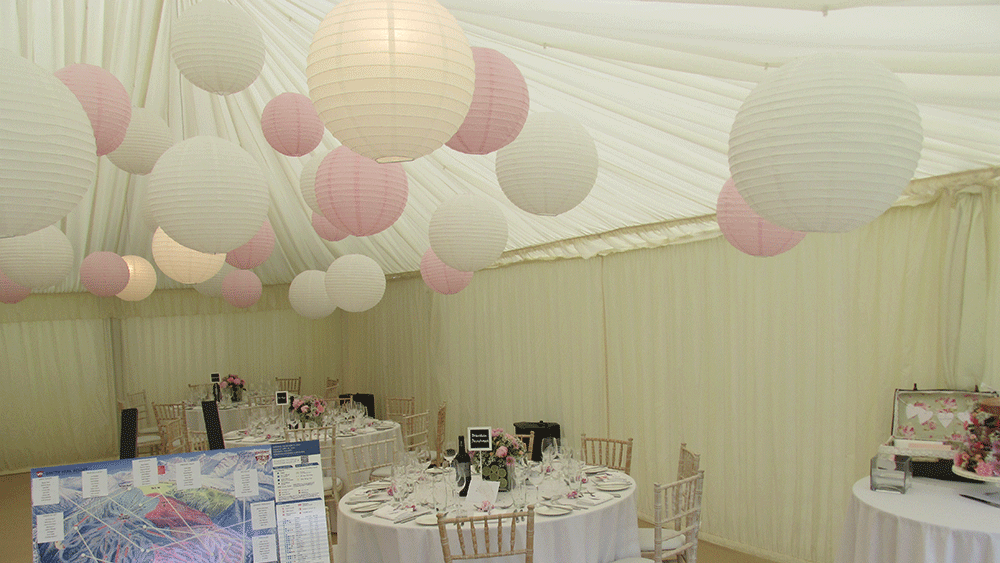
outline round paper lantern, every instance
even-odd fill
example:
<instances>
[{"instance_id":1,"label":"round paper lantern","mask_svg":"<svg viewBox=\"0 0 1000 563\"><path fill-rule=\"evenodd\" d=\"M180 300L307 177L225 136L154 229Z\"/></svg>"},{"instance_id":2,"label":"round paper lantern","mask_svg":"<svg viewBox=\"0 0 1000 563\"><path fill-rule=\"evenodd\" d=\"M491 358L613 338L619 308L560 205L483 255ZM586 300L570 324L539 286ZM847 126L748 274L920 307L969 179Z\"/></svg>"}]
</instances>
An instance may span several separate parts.
<instances>
[{"instance_id":1,"label":"round paper lantern","mask_svg":"<svg viewBox=\"0 0 1000 563\"><path fill-rule=\"evenodd\" d=\"M265 219L259 231L245 244L227 253L226 262L239 269L251 269L260 265L270 257L275 245L275 234L269 221Z\"/></svg>"},{"instance_id":2,"label":"round paper lantern","mask_svg":"<svg viewBox=\"0 0 1000 563\"><path fill-rule=\"evenodd\" d=\"M75 95L82 105L88 116L91 123L96 144L96 154L100 156L110 153L118 147L124 139L131 117L131 102L129 96L121 82L112 74L103 68L93 65L80 63L67 66L55 72L55 76L61 80Z\"/></svg>"},{"instance_id":3,"label":"round paper lantern","mask_svg":"<svg viewBox=\"0 0 1000 563\"><path fill-rule=\"evenodd\" d=\"M921 153L922 131L918 110L901 80L880 64L846 53L826 53L795 60L768 74L749 94L734 119L729 142L729 165L738 190L754 211L772 223L797 231L846 232L865 224L884 212L895 201L912 178Z\"/></svg>"},{"instance_id":4,"label":"round paper lantern","mask_svg":"<svg viewBox=\"0 0 1000 563\"><path fill-rule=\"evenodd\" d=\"M732 178L724 183L717 202L717 221L726 240L740 251L753 256L768 257L777 255L789 250L800 242L806 233L790 230L773 224L762 218L752 210L739 193Z\"/></svg>"},{"instance_id":5,"label":"round paper lantern","mask_svg":"<svg viewBox=\"0 0 1000 563\"><path fill-rule=\"evenodd\" d=\"M529 95L525 79L515 64L508 58L494 49L472 46L476 75L473 99L468 113L460 128L446 144L452 149L469 154L487 154L509 144L520 132L528 115Z\"/></svg>"},{"instance_id":6,"label":"round paper lantern","mask_svg":"<svg viewBox=\"0 0 1000 563\"><path fill-rule=\"evenodd\" d=\"M0 271L0 302L8 304L15 304L23 300L31 293L31 289L16 283Z\"/></svg>"},{"instance_id":7,"label":"round paper lantern","mask_svg":"<svg viewBox=\"0 0 1000 563\"><path fill-rule=\"evenodd\" d=\"M0 269L15 283L33 289L46 288L60 283L72 269L74 264L74 251L69 239L57 226L53 225L28 234L0 240Z\"/></svg>"},{"instance_id":8,"label":"round paper lantern","mask_svg":"<svg viewBox=\"0 0 1000 563\"><path fill-rule=\"evenodd\" d=\"M432 249L428 249L422 257L420 268L422 278L428 287L439 293L447 295L454 294L468 286L472 279L474 273L457 270L442 262L434 253Z\"/></svg>"},{"instance_id":9,"label":"round paper lantern","mask_svg":"<svg viewBox=\"0 0 1000 563\"><path fill-rule=\"evenodd\" d=\"M192 285L194 289L203 295L210 297L218 298L222 298L222 282L228 274L237 269L227 263L224 263L220 271L207 281Z\"/></svg>"},{"instance_id":10,"label":"round paper lantern","mask_svg":"<svg viewBox=\"0 0 1000 563\"><path fill-rule=\"evenodd\" d=\"M272 99L263 109L261 121L263 134L268 143L277 151L288 156L298 157L308 153L318 146L322 139L324 126L311 100L304 94L285 92Z\"/></svg>"},{"instance_id":11,"label":"round paper lantern","mask_svg":"<svg viewBox=\"0 0 1000 563\"><path fill-rule=\"evenodd\" d=\"M239 308L246 308L255 304L260 298L262 294L262 285L258 276L251 271L245 270L236 270L231 272L223 279L222 286L222 297L229 304Z\"/></svg>"},{"instance_id":12,"label":"round paper lantern","mask_svg":"<svg viewBox=\"0 0 1000 563\"><path fill-rule=\"evenodd\" d=\"M596 181L598 170L598 160L596 146L591 136L579 122L562 114L547 112L530 115L517 138L497 152L495 164L496 173L500 186L510 201L523 210L538 215L558 215L575 207L590 193Z\"/></svg>"},{"instance_id":13,"label":"round paper lantern","mask_svg":"<svg viewBox=\"0 0 1000 563\"><path fill-rule=\"evenodd\" d=\"M175 241L161 228L157 228L152 239L152 252L155 263L168 277L184 284L196 284L206 281L214 276L220 269L225 262L226 254L222 253L213 254L200 252L186 247Z\"/></svg>"},{"instance_id":14,"label":"round paper lantern","mask_svg":"<svg viewBox=\"0 0 1000 563\"><path fill-rule=\"evenodd\" d=\"M186 10L173 22L170 31L170 53L182 75L195 85L207 91L219 94L227 94L242 91L258 77L263 65L265 51L262 30L247 13L233 5L212 0L202 0Z\"/></svg>"},{"instance_id":15,"label":"round paper lantern","mask_svg":"<svg viewBox=\"0 0 1000 563\"><path fill-rule=\"evenodd\" d=\"M123 140L119 146L106 156L119 168L132 174L143 175L150 173L160 156L175 143L170 129L164 120L150 110L143 108L132 108L130 121Z\"/></svg>"},{"instance_id":16,"label":"round paper lantern","mask_svg":"<svg viewBox=\"0 0 1000 563\"><path fill-rule=\"evenodd\" d=\"M330 315L336 310L336 306L330 299L326 290L326 272L315 270L306 270L297 275L290 284L288 297L291 305L296 312L302 316L311 319L319 319Z\"/></svg>"},{"instance_id":17,"label":"round paper lantern","mask_svg":"<svg viewBox=\"0 0 1000 563\"><path fill-rule=\"evenodd\" d=\"M327 128L340 142L363 156L382 163L408 161L425 155L440 147L455 134L469 110L475 85L475 65L467 38L455 18L435 0L343 0L327 14L314 36L307 59L306 73L310 96Z\"/></svg>"},{"instance_id":18,"label":"round paper lantern","mask_svg":"<svg viewBox=\"0 0 1000 563\"><path fill-rule=\"evenodd\" d=\"M81 282L88 291L100 297L112 297L123 291L128 284L130 272L127 262L120 256L113 252L105 251L98 251L90 254L84 258L79 271Z\"/></svg>"},{"instance_id":19,"label":"round paper lantern","mask_svg":"<svg viewBox=\"0 0 1000 563\"><path fill-rule=\"evenodd\" d=\"M429 232L430 244L436 256L449 266L458 270L469 272L484 268L494 263L501 255L506 247L508 236L508 226L502 211L498 205L486 197L472 194L462 194L450 198L442 203L434 212L429 224Z\"/></svg>"},{"instance_id":20,"label":"round paper lantern","mask_svg":"<svg viewBox=\"0 0 1000 563\"><path fill-rule=\"evenodd\" d=\"M72 211L95 181L98 158L93 129L86 113L74 94L50 72L7 50L0 50L0 173L0 237L25 235L51 225Z\"/></svg>"},{"instance_id":21,"label":"round paper lantern","mask_svg":"<svg viewBox=\"0 0 1000 563\"><path fill-rule=\"evenodd\" d=\"M323 214L334 226L355 236L367 236L383 231L394 223L401 215L406 205L408 194L408 183L406 173L400 163L381 164L362 156L341 145L324 158L317 171L315 191L318 204Z\"/></svg>"},{"instance_id":22,"label":"round paper lantern","mask_svg":"<svg viewBox=\"0 0 1000 563\"><path fill-rule=\"evenodd\" d=\"M325 285L328 297L335 306L349 312L362 312L375 306L382 299L386 285L385 276L380 266L372 259L366 256L357 254L349 254L337 258L328 269L325 275Z\"/></svg>"},{"instance_id":23,"label":"round paper lantern","mask_svg":"<svg viewBox=\"0 0 1000 563\"><path fill-rule=\"evenodd\" d=\"M312 155L304 165L300 174L300 191L308 207L317 214L323 214L317 202L315 188L318 168L330 151L326 151L321 154Z\"/></svg>"},{"instance_id":24,"label":"round paper lantern","mask_svg":"<svg viewBox=\"0 0 1000 563\"><path fill-rule=\"evenodd\" d=\"M266 179L259 165L245 150L233 143L216 137L198 136L180 142L170 148L160 157L149 178L147 204L158 225L177 242L186 247L206 253L225 253L246 243L257 233L267 216L270 200Z\"/></svg>"},{"instance_id":25,"label":"round paper lantern","mask_svg":"<svg viewBox=\"0 0 1000 563\"><path fill-rule=\"evenodd\" d=\"M333 242L340 241L347 237L350 233L343 231L335 226L322 215L313 211L311 221L314 229L319 236L325 240Z\"/></svg>"},{"instance_id":26,"label":"round paper lantern","mask_svg":"<svg viewBox=\"0 0 1000 563\"><path fill-rule=\"evenodd\" d=\"M128 266L129 272L129 279L127 284L123 290L117 294L117 297L126 301L139 301L149 296L155 289L157 282L157 275L155 270L151 263L144 258L133 255L126 255L122 257Z\"/></svg>"}]
</instances>

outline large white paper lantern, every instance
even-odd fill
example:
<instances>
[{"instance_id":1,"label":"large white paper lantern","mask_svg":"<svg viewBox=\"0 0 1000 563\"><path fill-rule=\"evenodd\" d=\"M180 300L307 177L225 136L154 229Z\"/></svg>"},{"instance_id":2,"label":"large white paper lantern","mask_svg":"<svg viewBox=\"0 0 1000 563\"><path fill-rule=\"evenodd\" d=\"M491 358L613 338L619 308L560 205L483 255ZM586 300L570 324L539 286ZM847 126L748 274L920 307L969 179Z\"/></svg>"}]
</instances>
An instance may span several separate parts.
<instances>
[{"instance_id":1,"label":"large white paper lantern","mask_svg":"<svg viewBox=\"0 0 1000 563\"><path fill-rule=\"evenodd\" d=\"M435 0L343 0L327 14L314 36L307 59L306 73L310 96L327 128L343 144L361 155L380 162L404 162L429 154L449 140L462 124L471 104L475 83L475 66L468 40L455 18Z\"/></svg>"},{"instance_id":2,"label":"large white paper lantern","mask_svg":"<svg viewBox=\"0 0 1000 563\"><path fill-rule=\"evenodd\" d=\"M355 254L349 254L337 258L330 266L325 275L325 283L327 294L334 305L348 312L361 312L369 309L378 304L384 294L386 283L384 273L378 263L365 255Z\"/></svg>"},{"instance_id":3,"label":"large white paper lantern","mask_svg":"<svg viewBox=\"0 0 1000 563\"><path fill-rule=\"evenodd\" d=\"M506 219L500 207L487 197L471 194L461 194L450 198L441 203L432 215L429 225L429 236L431 247L440 260L455 269L469 272L479 270L493 264L501 255L506 247L508 236L508 227Z\"/></svg>"},{"instance_id":4,"label":"large white paper lantern","mask_svg":"<svg viewBox=\"0 0 1000 563\"><path fill-rule=\"evenodd\" d=\"M530 213L547 216L558 215L575 207L590 193L596 181L598 170L598 160L595 142L585 128L573 118L553 112L530 114L520 133L511 143L496 152L495 170L501 189L516 206Z\"/></svg>"},{"instance_id":5,"label":"large white paper lantern","mask_svg":"<svg viewBox=\"0 0 1000 563\"><path fill-rule=\"evenodd\" d=\"M172 24L170 31L170 53L182 75L198 87L217 94L227 94L241 91L251 84L258 76L263 66L265 50L262 31L257 24L245 11L230 4L211 0L203 0L182 12Z\"/></svg>"},{"instance_id":6,"label":"large white paper lantern","mask_svg":"<svg viewBox=\"0 0 1000 563\"><path fill-rule=\"evenodd\" d=\"M319 319L330 315L336 310L336 306L329 297L326 290L326 272L315 270L306 270L297 275L290 284L288 296L290 304L297 313L304 317L311 319Z\"/></svg>"},{"instance_id":7,"label":"large white paper lantern","mask_svg":"<svg viewBox=\"0 0 1000 563\"><path fill-rule=\"evenodd\" d=\"M257 233L267 216L270 200L266 179L259 165L244 149L233 143L216 137L198 136L183 141L168 149L159 159L150 176L146 203L159 226L172 238L185 247L207 253L225 253L246 243Z\"/></svg>"},{"instance_id":8,"label":"large white paper lantern","mask_svg":"<svg viewBox=\"0 0 1000 563\"><path fill-rule=\"evenodd\" d=\"M155 263L165 275L183 284L197 284L211 279L221 268L225 262L226 254L222 253L213 254L200 252L186 247L177 242L164 232L162 228L157 228L152 239L152 253Z\"/></svg>"},{"instance_id":9,"label":"large white paper lantern","mask_svg":"<svg viewBox=\"0 0 1000 563\"><path fill-rule=\"evenodd\" d=\"M895 201L912 178L921 154L922 130L918 109L901 80L880 64L849 53L824 53L792 61L767 75L749 94L734 119L729 142L729 165L738 190L754 211L770 222L796 231L845 232L866 224L884 212Z\"/></svg>"},{"instance_id":10,"label":"large white paper lantern","mask_svg":"<svg viewBox=\"0 0 1000 563\"><path fill-rule=\"evenodd\" d=\"M46 288L60 283L74 267L74 250L67 236L56 226L52 225L26 235L0 239L0 269L15 283L33 289Z\"/></svg>"},{"instance_id":11,"label":"large white paper lantern","mask_svg":"<svg viewBox=\"0 0 1000 563\"><path fill-rule=\"evenodd\" d=\"M126 255L122 257L128 265L129 271L129 280L125 288L115 296L126 301L139 301L149 296L155 289L157 282L157 275L153 266L149 261L142 257L133 255Z\"/></svg>"},{"instance_id":12,"label":"large white paper lantern","mask_svg":"<svg viewBox=\"0 0 1000 563\"><path fill-rule=\"evenodd\" d=\"M50 72L8 50L0 49L0 203L0 237L25 235L51 225L72 211L95 181L98 158L93 129L87 114L74 94Z\"/></svg>"},{"instance_id":13,"label":"large white paper lantern","mask_svg":"<svg viewBox=\"0 0 1000 563\"><path fill-rule=\"evenodd\" d=\"M152 111L144 108L132 108L131 117L124 139L118 147L106 156L119 168L132 174L143 175L150 173L160 156L175 143L170 129L166 122Z\"/></svg>"}]
</instances>

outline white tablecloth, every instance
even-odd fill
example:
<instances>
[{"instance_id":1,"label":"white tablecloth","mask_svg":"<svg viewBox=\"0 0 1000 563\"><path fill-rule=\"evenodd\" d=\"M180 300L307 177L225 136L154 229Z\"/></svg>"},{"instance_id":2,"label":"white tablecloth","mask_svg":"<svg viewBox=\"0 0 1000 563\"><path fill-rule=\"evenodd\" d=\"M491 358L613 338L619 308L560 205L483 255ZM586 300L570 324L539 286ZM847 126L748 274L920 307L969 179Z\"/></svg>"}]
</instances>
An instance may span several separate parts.
<instances>
[{"instance_id":1,"label":"white tablecloth","mask_svg":"<svg viewBox=\"0 0 1000 563\"><path fill-rule=\"evenodd\" d=\"M906 494L870 491L868 476L854 483L836 563L995 563L1000 560L1000 508L959 496L962 492L990 490L991 485L944 481L917 477Z\"/></svg>"},{"instance_id":2,"label":"white tablecloth","mask_svg":"<svg viewBox=\"0 0 1000 563\"><path fill-rule=\"evenodd\" d=\"M249 415L251 411L251 407L247 404L239 404L239 406L219 406L219 412L220 424L224 433L247 428L249 424ZM204 417L202 407L199 405L186 409L186 418L187 426L190 431L205 431Z\"/></svg>"},{"instance_id":3,"label":"white tablecloth","mask_svg":"<svg viewBox=\"0 0 1000 563\"><path fill-rule=\"evenodd\" d=\"M551 517L536 515L534 543L534 562L539 563L607 563L624 557L635 557L639 555L635 482L629 478L630 487L617 493L621 496L586 510L575 510L565 516ZM335 560L353 563L443 563L439 532L436 526L423 526L413 521L398 525L377 516L362 518L361 514L352 512L349 502L352 496L361 493L359 489L344 497L338 507L338 540ZM499 563L506 563L510 559L520 562L524 557L489 560ZM457 536L449 543L457 549Z\"/></svg>"}]
</instances>

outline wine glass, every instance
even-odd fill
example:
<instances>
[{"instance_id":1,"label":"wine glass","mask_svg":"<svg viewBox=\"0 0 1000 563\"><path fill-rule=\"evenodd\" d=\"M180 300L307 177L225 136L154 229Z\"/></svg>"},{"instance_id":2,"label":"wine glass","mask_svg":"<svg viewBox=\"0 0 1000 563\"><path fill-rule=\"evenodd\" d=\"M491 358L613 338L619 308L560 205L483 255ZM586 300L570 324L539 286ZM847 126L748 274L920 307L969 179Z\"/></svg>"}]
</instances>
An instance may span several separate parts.
<instances>
[{"instance_id":1,"label":"wine glass","mask_svg":"<svg viewBox=\"0 0 1000 563\"><path fill-rule=\"evenodd\" d=\"M449 441L446 446L443 452L443 457L445 461L447 468L451 466L453 461L457 455L457 450L454 441Z\"/></svg>"},{"instance_id":2,"label":"wine glass","mask_svg":"<svg viewBox=\"0 0 1000 563\"><path fill-rule=\"evenodd\" d=\"M545 476L545 473L543 464L539 462L530 462L525 472L527 480L535 489L535 497L536 503L540 497L539 494L539 488L543 481Z\"/></svg>"}]
</instances>

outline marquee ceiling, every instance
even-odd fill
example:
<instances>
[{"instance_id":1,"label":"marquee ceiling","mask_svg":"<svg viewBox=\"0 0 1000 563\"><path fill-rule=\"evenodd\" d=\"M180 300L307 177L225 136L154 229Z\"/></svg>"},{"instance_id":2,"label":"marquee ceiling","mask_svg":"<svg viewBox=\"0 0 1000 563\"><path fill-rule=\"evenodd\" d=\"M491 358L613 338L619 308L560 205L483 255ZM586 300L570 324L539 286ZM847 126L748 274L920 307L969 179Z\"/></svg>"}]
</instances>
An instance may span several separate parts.
<instances>
[{"instance_id":1,"label":"marquee ceiling","mask_svg":"<svg viewBox=\"0 0 1000 563\"><path fill-rule=\"evenodd\" d=\"M388 230L372 236L327 243L312 230L309 210L298 190L300 170L309 157L287 157L271 149L261 134L260 115L268 100L285 91L306 93L305 61L313 33L335 2L316 0L226 0L244 9L262 27L267 56L259 78L243 92L222 96L204 92L182 77L168 54L170 24L195 0L8 0L0 4L0 45L54 71L73 63L88 63L108 69L126 86L134 106L149 108L167 121L176 140L210 134L241 144L266 170L271 199L269 217L278 241L271 258L254 270L265 285L287 283L305 269L325 270L335 257L355 252L371 256L390 275L417 271L428 244L428 222L437 205L453 193L483 193L501 205L511 230L503 262L592 255L714 235L715 200L728 175L728 133L742 100L767 71L799 56L832 50L858 52L884 63L908 85L920 109L926 139L915 180L1000 166L1000 8L994 1L876 1L758 0L686 3L628 0L443 0L442 4L458 19L473 46L492 47L513 60L528 81L531 112L559 111L576 117L596 140L601 168L593 191L580 206L557 217L538 217L519 210L506 199L496 180L493 155L471 156L444 147L404 166L410 181L409 201L401 218ZM129 175L101 156L94 188L60 225L74 244L77 260L100 249L152 259L149 232L136 197L149 176ZM64 283L42 292L83 291L75 269ZM182 287L160 273L158 288ZM327 132L318 151L340 144Z\"/></svg>"}]
</instances>

